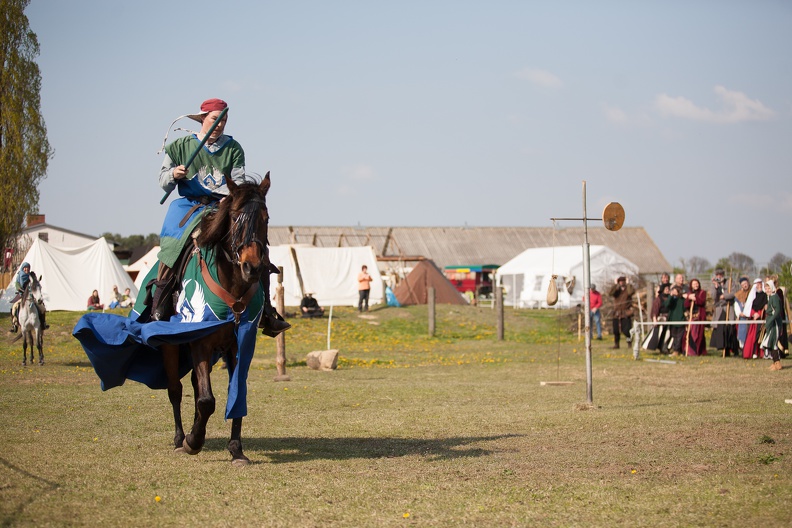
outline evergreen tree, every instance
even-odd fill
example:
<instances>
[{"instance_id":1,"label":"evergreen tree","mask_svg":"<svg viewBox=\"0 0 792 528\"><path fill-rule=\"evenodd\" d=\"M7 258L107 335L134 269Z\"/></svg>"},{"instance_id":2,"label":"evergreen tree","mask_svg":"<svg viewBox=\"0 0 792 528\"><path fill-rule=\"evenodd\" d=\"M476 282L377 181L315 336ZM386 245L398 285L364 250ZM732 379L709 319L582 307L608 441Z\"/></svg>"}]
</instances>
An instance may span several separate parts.
<instances>
[{"instance_id":1,"label":"evergreen tree","mask_svg":"<svg viewBox=\"0 0 792 528\"><path fill-rule=\"evenodd\" d=\"M40 109L41 74L35 60L39 53L38 37L30 30L28 20L24 12L30 0L0 0L0 245L14 247L16 238L21 231L28 214L38 212L39 191L38 184L45 176L49 160L53 154L48 142L46 128Z\"/></svg>"}]
</instances>

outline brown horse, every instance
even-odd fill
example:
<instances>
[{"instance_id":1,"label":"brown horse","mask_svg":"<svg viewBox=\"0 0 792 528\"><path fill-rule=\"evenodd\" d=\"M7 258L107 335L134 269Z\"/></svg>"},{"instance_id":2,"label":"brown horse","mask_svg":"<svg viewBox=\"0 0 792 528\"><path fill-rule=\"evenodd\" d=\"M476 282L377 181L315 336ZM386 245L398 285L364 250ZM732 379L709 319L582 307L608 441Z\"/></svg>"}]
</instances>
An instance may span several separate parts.
<instances>
[{"instance_id":1,"label":"brown horse","mask_svg":"<svg viewBox=\"0 0 792 528\"><path fill-rule=\"evenodd\" d=\"M203 248L215 248L218 281L207 284L213 292L226 302L238 319L252 295L258 290L263 275L269 272L270 264L266 247L268 224L268 215L265 198L270 186L270 178L268 173L260 184L253 183L235 184L231 179L227 180L229 195L220 202L217 208L202 219L197 244ZM229 322L207 337L189 343L193 367L191 377L195 399L194 423L189 434L184 434L181 415L182 385L178 372L179 360L179 345L162 345L161 349L168 379L168 396L173 408L175 427L174 445L176 450L195 455L201 451L205 442L207 420L215 409L210 376L215 352L225 356L229 378L237 367L237 345L234 322ZM232 419L231 435L228 445L233 464L241 466L249 463L249 459L243 454L241 438L242 417Z\"/></svg>"}]
</instances>

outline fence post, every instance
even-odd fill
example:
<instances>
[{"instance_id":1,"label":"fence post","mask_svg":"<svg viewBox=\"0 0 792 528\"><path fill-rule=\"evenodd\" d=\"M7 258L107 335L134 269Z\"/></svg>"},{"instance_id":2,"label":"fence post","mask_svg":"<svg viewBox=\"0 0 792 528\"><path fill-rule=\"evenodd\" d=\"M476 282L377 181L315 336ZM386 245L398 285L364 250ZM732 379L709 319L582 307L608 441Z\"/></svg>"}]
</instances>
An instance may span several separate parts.
<instances>
[{"instance_id":1,"label":"fence post","mask_svg":"<svg viewBox=\"0 0 792 528\"><path fill-rule=\"evenodd\" d=\"M503 292L503 288L499 286L494 288L494 301L497 320L497 337L498 341L504 341L504 313Z\"/></svg>"},{"instance_id":2,"label":"fence post","mask_svg":"<svg viewBox=\"0 0 792 528\"><path fill-rule=\"evenodd\" d=\"M290 377L286 373L285 333L286 332L282 332L275 337L276 345L276 364L277 374L273 381L290 381ZM283 266L278 267L279 272L277 277L276 296L276 308L279 314L285 314L285 306L283 280ZM269 292L265 292L265 295L269 295Z\"/></svg>"},{"instance_id":3,"label":"fence post","mask_svg":"<svg viewBox=\"0 0 792 528\"><path fill-rule=\"evenodd\" d=\"M430 337L435 337L436 309L436 293L434 287L428 287L428 324L429 330L428 332Z\"/></svg>"}]
</instances>

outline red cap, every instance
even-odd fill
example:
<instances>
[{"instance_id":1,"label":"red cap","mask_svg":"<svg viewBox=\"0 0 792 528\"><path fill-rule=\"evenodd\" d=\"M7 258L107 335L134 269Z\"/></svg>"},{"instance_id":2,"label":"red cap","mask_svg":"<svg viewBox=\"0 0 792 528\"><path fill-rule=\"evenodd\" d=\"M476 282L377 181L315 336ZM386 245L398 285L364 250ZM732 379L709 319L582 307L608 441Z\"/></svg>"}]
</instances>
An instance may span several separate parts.
<instances>
[{"instance_id":1,"label":"red cap","mask_svg":"<svg viewBox=\"0 0 792 528\"><path fill-rule=\"evenodd\" d=\"M216 98L212 98L207 100L202 103L200 108L202 112L222 111L224 109L228 106L226 102L220 99Z\"/></svg>"}]
</instances>

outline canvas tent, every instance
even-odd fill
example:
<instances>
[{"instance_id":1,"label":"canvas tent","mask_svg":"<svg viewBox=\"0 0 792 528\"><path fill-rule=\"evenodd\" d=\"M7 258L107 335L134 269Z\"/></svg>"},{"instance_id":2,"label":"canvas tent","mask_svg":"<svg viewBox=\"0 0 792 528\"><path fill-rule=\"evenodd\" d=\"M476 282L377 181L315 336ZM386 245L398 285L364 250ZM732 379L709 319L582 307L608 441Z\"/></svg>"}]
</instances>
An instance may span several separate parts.
<instances>
[{"instance_id":1,"label":"canvas tent","mask_svg":"<svg viewBox=\"0 0 792 528\"><path fill-rule=\"evenodd\" d=\"M358 302L357 276L363 264L367 266L369 273L375 280L371 282L370 305L383 302L384 294L384 287L379 275L375 251L371 246L347 247L319 247L296 245L282 245L269 247L270 259L275 265L283 267L283 276L284 298L286 306L299 306L305 292L312 292L321 306L357 306ZM277 275L272 275L270 291L271 299L275 295L277 283Z\"/></svg>"},{"instance_id":2,"label":"canvas tent","mask_svg":"<svg viewBox=\"0 0 792 528\"><path fill-rule=\"evenodd\" d=\"M131 264L123 266L126 271L134 282L135 286L140 290L144 288L142 284L143 280L147 275L150 270L157 261L157 256L160 250L160 246L155 246L140 258Z\"/></svg>"},{"instance_id":3,"label":"canvas tent","mask_svg":"<svg viewBox=\"0 0 792 528\"><path fill-rule=\"evenodd\" d=\"M504 304L521 308L526 307L531 308L548 307L545 299L552 274L558 275L558 301L555 308L567 308L583 302L583 250L582 246L547 247L527 249L499 268L496 273L496 282L504 288ZM634 276L638 274L638 266L607 247L593 244L590 248L590 272L591 282L597 286L600 292L605 292L618 276ZM574 276L575 282L571 295L565 287L564 280L570 280Z\"/></svg>"},{"instance_id":4,"label":"canvas tent","mask_svg":"<svg viewBox=\"0 0 792 528\"><path fill-rule=\"evenodd\" d=\"M435 299L437 304L450 304L463 305L468 303L434 263L430 260L423 260L418 263L406 277L394 289L394 293L397 299L402 306L428 303L428 288L432 286L435 290Z\"/></svg>"},{"instance_id":5,"label":"canvas tent","mask_svg":"<svg viewBox=\"0 0 792 528\"><path fill-rule=\"evenodd\" d=\"M47 310L82 311L86 309L86 302L94 289L98 290L100 298L105 304L109 303L113 285L118 286L120 292L129 287L133 297L137 296L138 290L118 259L112 252L103 237L90 244L76 248L56 248L40 239L35 239L23 261L30 263L32 271L42 278L42 289ZM12 285L4 294L0 310L10 311L9 303L16 293Z\"/></svg>"}]
</instances>

